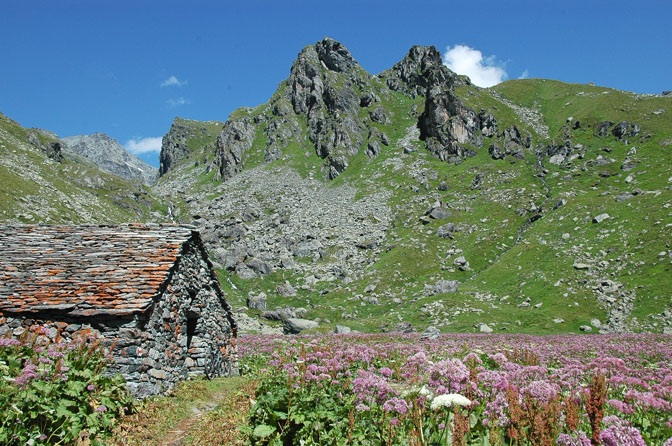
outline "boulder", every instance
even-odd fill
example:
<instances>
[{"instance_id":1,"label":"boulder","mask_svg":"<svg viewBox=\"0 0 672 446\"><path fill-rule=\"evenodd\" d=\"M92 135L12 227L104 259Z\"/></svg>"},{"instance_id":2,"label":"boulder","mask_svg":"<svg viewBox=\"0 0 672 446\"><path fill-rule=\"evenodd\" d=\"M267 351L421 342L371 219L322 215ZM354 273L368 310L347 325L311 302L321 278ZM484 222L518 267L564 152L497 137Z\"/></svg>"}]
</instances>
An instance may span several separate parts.
<instances>
[{"instance_id":1,"label":"boulder","mask_svg":"<svg viewBox=\"0 0 672 446\"><path fill-rule=\"evenodd\" d=\"M393 327L390 331L393 333L402 333L406 334L408 333L412 333L415 331L410 322L404 321L405 322L400 322Z\"/></svg>"},{"instance_id":2,"label":"boulder","mask_svg":"<svg viewBox=\"0 0 672 446\"><path fill-rule=\"evenodd\" d=\"M464 256L460 256L454 260L453 264L457 267L462 271L469 271L471 270L469 262L468 262Z\"/></svg>"},{"instance_id":3,"label":"boulder","mask_svg":"<svg viewBox=\"0 0 672 446\"><path fill-rule=\"evenodd\" d=\"M448 218L451 214L449 210L439 207L441 208L433 208L429 215L432 219L441 220Z\"/></svg>"},{"instance_id":4,"label":"boulder","mask_svg":"<svg viewBox=\"0 0 672 446\"><path fill-rule=\"evenodd\" d=\"M323 247L320 242L316 240L308 240L298 245L293 251L293 255L297 257L311 257Z\"/></svg>"},{"instance_id":5,"label":"boulder","mask_svg":"<svg viewBox=\"0 0 672 446\"><path fill-rule=\"evenodd\" d=\"M456 280L438 280L433 286L432 290L432 294L442 294L453 293L457 291L459 286L460 282Z\"/></svg>"},{"instance_id":6,"label":"boulder","mask_svg":"<svg viewBox=\"0 0 672 446\"><path fill-rule=\"evenodd\" d=\"M266 294L262 292L258 295L254 296L248 296L246 303L247 307L251 309L266 310L267 304L267 298Z\"/></svg>"},{"instance_id":7,"label":"boulder","mask_svg":"<svg viewBox=\"0 0 672 446\"><path fill-rule=\"evenodd\" d=\"M594 217L592 221L594 223L601 223L610 217L608 213L603 213Z\"/></svg>"},{"instance_id":8,"label":"boulder","mask_svg":"<svg viewBox=\"0 0 672 446\"><path fill-rule=\"evenodd\" d=\"M340 325L336 325L334 329L334 333L337 334L347 334L351 333L351 328L347 326Z\"/></svg>"},{"instance_id":9,"label":"boulder","mask_svg":"<svg viewBox=\"0 0 672 446\"><path fill-rule=\"evenodd\" d=\"M271 273L271 269L268 264L256 258L252 258L252 259L246 262L247 266L251 269L256 273L260 275L267 275Z\"/></svg>"},{"instance_id":10,"label":"boulder","mask_svg":"<svg viewBox=\"0 0 672 446\"><path fill-rule=\"evenodd\" d=\"M320 325L316 322L311 320L296 318L288 318L284 320L283 328L284 334L297 334L305 330L315 328Z\"/></svg>"},{"instance_id":11,"label":"boulder","mask_svg":"<svg viewBox=\"0 0 672 446\"><path fill-rule=\"evenodd\" d=\"M296 296L297 293L295 288L288 282L284 282L286 283L279 285L276 287L276 291L280 296L285 297L291 297Z\"/></svg>"},{"instance_id":12,"label":"boulder","mask_svg":"<svg viewBox=\"0 0 672 446\"><path fill-rule=\"evenodd\" d=\"M591 265L577 261L575 261L573 265L574 269L579 270L589 270L591 267Z\"/></svg>"},{"instance_id":13,"label":"boulder","mask_svg":"<svg viewBox=\"0 0 672 446\"><path fill-rule=\"evenodd\" d=\"M493 329L486 324L484 323L479 323L478 326L479 332L484 333L492 333L493 331Z\"/></svg>"},{"instance_id":14,"label":"boulder","mask_svg":"<svg viewBox=\"0 0 672 446\"><path fill-rule=\"evenodd\" d=\"M565 156L561 154L557 154L552 156L549 158L549 163L556 165L560 165L564 162L565 158Z\"/></svg>"},{"instance_id":15,"label":"boulder","mask_svg":"<svg viewBox=\"0 0 672 446\"><path fill-rule=\"evenodd\" d=\"M281 321L283 318L283 314L281 311L275 310L267 310L269 311L264 311L262 314L262 318L273 321Z\"/></svg>"},{"instance_id":16,"label":"boulder","mask_svg":"<svg viewBox=\"0 0 672 446\"><path fill-rule=\"evenodd\" d=\"M421 339L426 340L431 340L438 339L441 333L439 329L433 326L429 326L428 328L423 331L421 335Z\"/></svg>"},{"instance_id":17,"label":"boulder","mask_svg":"<svg viewBox=\"0 0 672 446\"><path fill-rule=\"evenodd\" d=\"M627 121L622 121L616 124L612 130L612 134L618 139L623 139L627 137L633 137L639 134L641 127L637 124L631 123Z\"/></svg>"},{"instance_id":18,"label":"boulder","mask_svg":"<svg viewBox=\"0 0 672 446\"><path fill-rule=\"evenodd\" d=\"M257 277L257 274L250 268L245 264L241 263L236 266L235 270L238 277L244 280L248 280L253 279Z\"/></svg>"},{"instance_id":19,"label":"boulder","mask_svg":"<svg viewBox=\"0 0 672 446\"><path fill-rule=\"evenodd\" d=\"M387 115L384 108L381 106L377 106L374 110L370 112L370 117L372 121L377 123L384 124L391 122Z\"/></svg>"},{"instance_id":20,"label":"boulder","mask_svg":"<svg viewBox=\"0 0 672 446\"><path fill-rule=\"evenodd\" d=\"M436 232L436 235L441 238L453 238L453 232L455 232L456 228L455 224L453 223L448 223L439 227Z\"/></svg>"}]
</instances>

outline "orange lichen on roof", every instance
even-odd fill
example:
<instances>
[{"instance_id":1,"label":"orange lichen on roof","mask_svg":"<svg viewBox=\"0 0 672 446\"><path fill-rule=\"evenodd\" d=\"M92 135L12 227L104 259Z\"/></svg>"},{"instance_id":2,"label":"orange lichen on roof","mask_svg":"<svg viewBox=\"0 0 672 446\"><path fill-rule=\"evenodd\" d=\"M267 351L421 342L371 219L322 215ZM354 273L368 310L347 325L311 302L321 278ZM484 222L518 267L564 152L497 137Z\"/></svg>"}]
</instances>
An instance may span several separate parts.
<instances>
[{"instance_id":1,"label":"orange lichen on roof","mask_svg":"<svg viewBox=\"0 0 672 446\"><path fill-rule=\"evenodd\" d=\"M145 311L159 292L181 254L184 244L197 235L193 228L176 225L128 224L119 226L103 225L65 226L35 225L0 225L0 312L25 313L44 311L61 311L82 316L101 314L131 314Z\"/></svg>"}]
</instances>

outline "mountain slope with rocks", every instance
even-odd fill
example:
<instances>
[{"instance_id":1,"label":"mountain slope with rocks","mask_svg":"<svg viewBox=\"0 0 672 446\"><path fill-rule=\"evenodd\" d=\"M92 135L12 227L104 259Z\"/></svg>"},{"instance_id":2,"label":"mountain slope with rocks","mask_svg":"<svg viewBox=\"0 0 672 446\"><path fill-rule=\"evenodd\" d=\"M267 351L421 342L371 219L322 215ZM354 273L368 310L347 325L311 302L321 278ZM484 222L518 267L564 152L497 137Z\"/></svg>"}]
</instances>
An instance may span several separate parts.
<instances>
[{"instance_id":1,"label":"mountain slope with rocks","mask_svg":"<svg viewBox=\"0 0 672 446\"><path fill-rule=\"evenodd\" d=\"M670 161L669 97L637 95L605 88L532 79L506 82L490 89L480 89L443 66L439 52L432 47L414 47L392 68L374 76L366 73L342 44L328 38L303 49L268 104L236 110L202 149L196 147L164 171L155 190L175 202L184 197L183 206L175 206L176 219L200 226L231 298L245 315L287 327L289 318L317 321L319 330L343 329L395 331L420 330L432 325L444 330L549 332L669 330L672 305L670 291L672 204Z\"/></svg>"},{"instance_id":2,"label":"mountain slope with rocks","mask_svg":"<svg viewBox=\"0 0 672 446\"><path fill-rule=\"evenodd\" d=\"M167 218L165 209L150 190L136 181L127 181L117 176L102 171L92 162L67 150L64 142L51 132L39 129L27 129L4 115L0 114L0 199L0 220L7 223L105 223L143 221L161 221Z\"/></svg>"},{"instance_id":3,"label":"mountain slope with rocks","mask_svg":"<svg viewBox=\"0 0 672 446\"><path fill-rule=\"evenodd\" d=\"M130 181L137 180L144 184L149 185L154 183L158 175L158 169L144 162L134 155L127 152L125 148L113 138L103 133L96 133L89 135L80 135L63 138L65 152L75 154L91 160L100 170L113 174Z\"/></svg>"},{"instance_id":4,"label":"mountain slope with rocks","mask_svg":"<svg viewBox=\"0 0 672 446\"><path fill-rule=\"evenodd\" d=\"M376 75L366 73L343 44L327 38L300 51L287 76L266 104L234 111L226 122L176 119L162 141L160 177L152 189L166 211L152 216L198 226L243 330L270 332L349 331L451 331L551 333L579 332L672 331L672 128L672 97L629 93L601 87L537 79L512 80L484 90L446 68L436 48L416 46L391 68ZM43 157L49 157L49 144L40 148Z\"/></svg>"}]
</instances>

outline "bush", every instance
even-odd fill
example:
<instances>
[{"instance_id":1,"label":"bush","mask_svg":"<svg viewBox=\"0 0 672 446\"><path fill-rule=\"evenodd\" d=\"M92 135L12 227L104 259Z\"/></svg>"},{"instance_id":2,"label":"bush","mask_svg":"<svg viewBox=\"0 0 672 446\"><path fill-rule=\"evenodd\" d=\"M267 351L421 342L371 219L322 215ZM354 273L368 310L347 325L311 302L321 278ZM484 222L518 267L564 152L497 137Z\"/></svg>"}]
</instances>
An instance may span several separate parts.
<instances>
[{"instance_id":1,"label":"bush","mask_svg":"<svg viewBox=\"0 0 672 446\"><path fill-rule=\"evenodd\" d=\"M0 445L36 445L67 444L87 438L94 444L99 444L99 438L105 435L115 423L117 417L131 406L132 400L126 389L122 376L112 377L103 375L106 365L110 359L106 355L99 339L82 335L68 342L59 338L52 340L48 338L46 329L41 329L34 333L27 332L18 339L0 338L0 376L3 382L0 386Z\"/></svg>"}]
</instances>

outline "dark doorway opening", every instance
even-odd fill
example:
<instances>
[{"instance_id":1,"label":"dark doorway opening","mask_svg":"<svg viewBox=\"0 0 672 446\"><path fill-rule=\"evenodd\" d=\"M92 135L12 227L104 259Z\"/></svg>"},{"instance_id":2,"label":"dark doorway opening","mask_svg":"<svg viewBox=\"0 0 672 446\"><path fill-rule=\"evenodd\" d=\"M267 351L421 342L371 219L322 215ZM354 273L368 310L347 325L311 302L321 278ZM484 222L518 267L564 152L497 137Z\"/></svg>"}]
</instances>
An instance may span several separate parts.
<instances>
[{"instance_id":1,"label":"dark doorway opening","mask_svg":"<svg viewBox=\"0 0 672 446\"><path fill-rule=\"evenodd\" d=\"M198 314L190 310L187 314L187 349L189 349L191 345L196 329L198 321Z\"/></svg>"}]
</instances>

